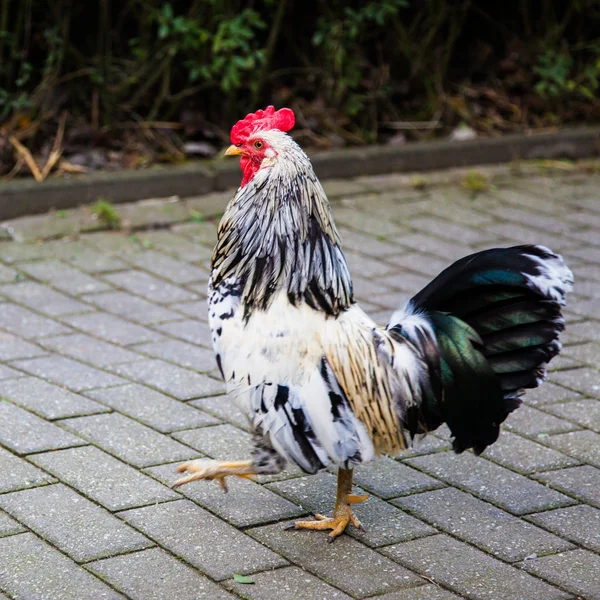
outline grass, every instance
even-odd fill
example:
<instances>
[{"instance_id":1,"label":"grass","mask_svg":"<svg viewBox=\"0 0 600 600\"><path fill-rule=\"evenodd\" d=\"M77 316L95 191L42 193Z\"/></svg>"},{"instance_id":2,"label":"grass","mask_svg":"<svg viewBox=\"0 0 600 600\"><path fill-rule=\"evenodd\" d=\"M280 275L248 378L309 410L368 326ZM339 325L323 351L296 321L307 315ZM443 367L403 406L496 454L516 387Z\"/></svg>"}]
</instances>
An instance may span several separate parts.
<instances>
[{"instance_id":1,"label":"grass","mask_svg":"<svg viewBox=\"0 0 600 600\"><path fill-rule=\"evenodd\" d=\"M120 228L120 223L121 219L120 215L111 202L102 198L98 198L95 204L92 205L90 209L91 214L109 229L113 229L115 230Z\"/></svg>"},{"instance_id":2,"label":"grass","mask_svg":"<svg viewBox=\"0 0 600 600\"><path fill-rule=\"evenodd\" d=\"M473 197L479 193L487 191L489 188L489 181L486 175L478 171L469 171L461 182L461 186L465 189L469 190Z\"/></svg>"}]
</instances>

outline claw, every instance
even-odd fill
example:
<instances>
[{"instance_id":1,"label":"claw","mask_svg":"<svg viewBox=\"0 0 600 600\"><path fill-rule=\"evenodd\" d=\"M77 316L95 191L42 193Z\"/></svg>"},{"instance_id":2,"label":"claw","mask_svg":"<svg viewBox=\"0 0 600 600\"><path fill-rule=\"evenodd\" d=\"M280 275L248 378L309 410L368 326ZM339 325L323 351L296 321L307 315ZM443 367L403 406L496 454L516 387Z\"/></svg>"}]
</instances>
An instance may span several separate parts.
<instances>
[{"instance_id":1,"label":"claw","mask_svg":"<svg viewBox=\"0 0 600 600\"><path fill-rule=\"evenodd\" d=\"M205 479L208 480L216 480L225 493L228 491L226 480L227 476L236 476L251 479L255 479L255 474L250 461L229 462L210 459L198 459L184 463L177 467L177 471L181 473L185 472L189 473L173 483L171 487L175 488L195 480Z\"/></svg>"}]
</instances>

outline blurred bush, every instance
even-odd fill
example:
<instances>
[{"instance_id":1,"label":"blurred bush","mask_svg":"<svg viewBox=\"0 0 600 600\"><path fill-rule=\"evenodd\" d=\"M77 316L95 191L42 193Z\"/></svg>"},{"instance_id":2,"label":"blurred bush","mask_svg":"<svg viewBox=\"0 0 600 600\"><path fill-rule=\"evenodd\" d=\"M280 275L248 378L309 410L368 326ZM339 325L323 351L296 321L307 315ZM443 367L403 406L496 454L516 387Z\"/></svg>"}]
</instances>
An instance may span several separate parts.
<instances>
[{"instance_id":1,"label":"blurred bush","mask_svg":"<svg viewBox=\"0 0 600 600\"><path fill-rule=\"evenodd\" d=\"M62 114L68 113L65 144L107 147L126 153L131 167L162 159L177 160L187 155L185 141L206 142L189 146L190 151L209 153L225 141L230 124L247 112L270 103L291 105L297 112L300 137L314 146L331 146L417 138L445 133L460 125L488 134L599 118L598 90L600 74L600 0L526 0L496 3L472 0L307 0L302 2L291 0L86 0L0 0L0 162L8 166L15 149L5 141L13 134L32 150L43 154Z\"/></svg>"}]
</instances>

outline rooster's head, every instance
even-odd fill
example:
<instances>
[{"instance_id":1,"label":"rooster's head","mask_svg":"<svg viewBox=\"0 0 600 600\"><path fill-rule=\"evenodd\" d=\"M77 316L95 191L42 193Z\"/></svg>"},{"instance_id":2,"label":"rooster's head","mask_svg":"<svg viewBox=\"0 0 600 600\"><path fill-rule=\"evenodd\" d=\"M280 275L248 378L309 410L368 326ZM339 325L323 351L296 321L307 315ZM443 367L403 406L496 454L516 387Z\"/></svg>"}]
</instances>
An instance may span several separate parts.
<instances>
[{"instance_id":1,"label":"rooster's head","mask_svg":"<svg viewBox=\"0 0 600 600\"><path fill-rule=\"evenodd\" d=\"M259 110L248 115L233 126L230 136L232 144L225 153L226 156L240 156L240 164L243 174L241 188L249 183L261 167L272 165L279 155L285 148L289 139L287 135L282 136L282 132L290 131L294 127L295 119L293 111L287 107L276 111L273 106L269 106L264 110Z\"/></svg>"}]
</instances>

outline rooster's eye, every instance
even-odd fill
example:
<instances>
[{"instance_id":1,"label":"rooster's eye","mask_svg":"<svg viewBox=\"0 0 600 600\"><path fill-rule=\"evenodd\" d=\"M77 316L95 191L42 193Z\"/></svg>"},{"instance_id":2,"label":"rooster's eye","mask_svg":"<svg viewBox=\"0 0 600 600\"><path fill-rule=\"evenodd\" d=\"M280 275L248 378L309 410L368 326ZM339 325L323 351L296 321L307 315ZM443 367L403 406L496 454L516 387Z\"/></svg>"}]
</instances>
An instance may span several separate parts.
<instances>
[{"instance_id":1,"label":"rooster's eye","mask_svg":"<svg viewBox=\"0 0 600 600\"><path fill-rule=\"evenodd\" d=\"M263 142L259 140L258 140L253 143L255 149L260 150L263 148Z\"/></svg>"}]
</instances>

